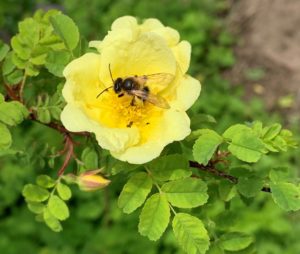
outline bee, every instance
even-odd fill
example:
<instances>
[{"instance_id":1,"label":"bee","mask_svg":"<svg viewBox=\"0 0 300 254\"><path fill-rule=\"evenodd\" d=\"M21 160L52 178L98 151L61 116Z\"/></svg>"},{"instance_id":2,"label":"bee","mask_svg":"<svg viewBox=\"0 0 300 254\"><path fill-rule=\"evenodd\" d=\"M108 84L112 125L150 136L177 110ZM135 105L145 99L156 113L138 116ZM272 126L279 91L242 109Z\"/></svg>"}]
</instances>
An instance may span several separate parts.
<instances>
[{"instance_id":1,"label":"bee","mask_svg":"<svg viewBox=\"0 0 300 254\"><path fill-rule=\"evenodd\" d=\"M164 98L159 95L154 95L156 94L151 93L148 85L152 83L153 84L168 84L174 79L174 75L166 73L158 73L154 74L137 76L137 75L132 76L123 78L120 77L114 80L109 64L109 70L111 78L113 82L112 86L106 88L99 93L96 98L97 98L102 94L112 88L116 94L120 97L124 96L125 94L130 95L133 97L130 105L133 106L135 105L135 99L138 98L144 102L148 102L158 107L166 109L170 108L169 104Z\"/></svg>"}]
</instances>

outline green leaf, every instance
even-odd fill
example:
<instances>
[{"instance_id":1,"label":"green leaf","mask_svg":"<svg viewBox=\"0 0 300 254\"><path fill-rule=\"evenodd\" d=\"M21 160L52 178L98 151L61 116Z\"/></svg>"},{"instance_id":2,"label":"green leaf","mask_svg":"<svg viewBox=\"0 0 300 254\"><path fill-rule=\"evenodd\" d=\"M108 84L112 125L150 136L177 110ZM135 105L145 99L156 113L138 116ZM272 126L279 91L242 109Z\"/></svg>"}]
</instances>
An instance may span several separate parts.
<instances>
[{"instance_id":1,"label":"green leaf","mask_svg":"<svg viewBox=\"0 0 300 254\"><path fill-rule=\"evenodd\" d=\"M9 49L10 49L8 45L4 43L0 40L0 61L2 61L6 56L9 51Z\"/></svg>"},{"instance_id":2,"label":"green leaf","mask_svg":"<svg viewBox=\"0 0 300 254\"><path fill-rule=\"evenodd\" d=\"M138 228L141 235L146 236L151 240L155 241L159 239L167 227L169 222L170 216L170 210L168 202L164 194L157 193L151 196L146 202L144 206L140 215Z\"/></svg>"},{"instance_id":3,"label":"green leaf","mask_svg":"<svg viewBox=\"0 0 300 254\"><path fill-rule=\"evenodd\" d=\"M54 217L49 209L50 208L45 208L43 215L43 218L47 226L53 230L53 231L58 232L62 231L62 227L61 224L58 219Z\"/></svg>"},{"instance_id":4,"label":"green leaf","mask_svg":"<svg viewBox=\"0 0 300 254\"><path fill-rule=\"evenodd\" d=\"M41 122L47 124L51 122L51 116L48 108L44 107L39 107L37 110L37 119Z\"/></svg>"},{"instance_id":5,"label":"green leaf","mask_svg":"<svg viewBox=\"0 0 300 254\"><path fill-rule=\"evenodd\" d=\"M227 202L231 200L236 194L236 188L234 184L227 180L221 180L218 186L218 189L219 195L222 200Z\"/></svg>"},{"instance_id":6,"label":"green leaf","mask_svg":"<svg viewBox=\"0 0 300 254\"><path fill-rule=\"evenodd\" d=\"M253 240L252 236L247 235L243 233L235 232L231 232L226 234L225 234L220 237L220 243L223 248L228 251L237 251L242 250L248 247L253 241Z\"/></svg>"},{"instance_id":7,"label":"green leaf","mask_svg":"<svg viewBox=\"0 0 300 254\"><path fill-rule=\"evenodd\" d=\"M173 181L166 183L162 186L162 191L165 193L168 200L172 205L181 208L191 208L196 207L202 205L206 203L208 198L207 191L207 186L202 180L193 178L187 178Z\"/></svg>"},{"instance_id":8,"label":"green leaf","mask_svg":"<svg viewBox=\"0 0 300 254\"><path fill-rule=\"evenodd\" d=\"M65 51L49 51L48 54L45 65L49 72L56 76L61 77L63 77L63 71L66 65L70 62L71 58L71 56L69 52Z\"/></svg>"},{"instance_id":9,"label":"green leaf","mask_svg":"<svg viewBox=\"0 0 300 254\"><path fill-rule=\"evenodd\" d=\"M273 124L273 125L266 127L263 129L263 139L266 140L271 140L277 136L280 132L282 127L280 124Z\"/></svg>"},{"instance_id":10,"label":"green leaf","mask_svg":"<svg viewBox=\"0 0 300 254\"><path fill-rule=\"evenodd\" d=\"M273 169L272 169L269 174L269 176L270 180L274 183L283 182L288 182L293 180L294 176L289 170L289 168L285 167L278 167Z\"/></svg>"},{"instance_id":11,"label":"green leaf","mask_svg":"<svg viewBox=\"0 0 300 254\"><path fill-rule=\"evenodd\" d=\"M15 101L11 101L13 102L6 102L0 103L0 121L8 125L13 126L14 126L20 123L27 117L29 113L25 106L19 102Z\"/></svg>"},{"instance_id":12,"label":"green leaf","mask_svg":"<svg viewBox=\"0 0 300 254\"><path fill-rule=\"evenodd\" d=\"M124 213L130 213L137 209L137 208L143 204L147 196L150 192L152 187L152 181L148 174L144 173L145 172L141 172L133 175L124 186L118 200L118 206L122 209Z\"/></svg>"},{"instance_id":13,"label":"green leaf","mask_svg":"<svg viewBox=\"0 0 300 254\"><path fill-rule=\"evenodd\" d=\"M234 136L238 133L245 132L251 132L252 130L248 126L240 124L235 124L237 125L234 125L228 128L223 134L223 136L224 138L232 140Z\"/></svg>"},{"instance_id":14,"label":"green leaf","mask_svg":"<svg viewBox=\"0 0 300 254\"><path fill-rule=\"evenodd\" d=\"M61 199L65 200L69 200L71 198L72 194L71 189L66 185L60 182L57 185L56 189Z\"/></svg>"},{"instance_id":15,"label":"green leaf","mask_svg":"<svg viewBox=\"0 0 300 254\"><path fill-rule=\"evenodd\" d=\"M277 183L271 182L270 185L273 199L276 204L281 208L287 211L296 211L300 209L300 187L295 185L291 183L283 182L279 182Z\"/></svg>"},{"instance_id":16,"label":"green leaf","mask_svg":"<svg viewBox=\"0 0 300 254\"><path fill-rule=\"evenodd\" d=\"M50 17L50 21L54 29L54 30L57 34L63 41L65 45L70 51L76 48L77 45L79 41L79 31L76 25L73 20L69 17L65 15L61 14L60 14Z\"/></svg>"},{"instance_id":17,"label":"green leaf","mask_svg":"<svg viewBox=\"0 0 300 254\"><path fill-rule=\"evenodd\" d=\"M49 210L53 216L59 220L64 220L68 218L69 216L69 211L68 207L64 201L57 196L56 195L52 195L49 200L48 205Z\"/></svg>"},{"instance_id":18,"label":"green leaf","mask_svg":"<svg viewBox=\"0 0 300 254\"><path fill-rule=\"evenodd\" d=\"M177 240L183 249L189 254L199 254L197 253L204 254L208 250L210 242L209 241L209 237L207 232L201 220L195 217L188 214L182 213L177 213L174 218L172 224L174 233Z\"/></svg>"},{"instance_id":19,"label":"green leaf","mask_svg":"<svg viewBox=\"0 0 300 254\"><path fill-rule=\"evenodd\" d=\"M154 179L161 181L173 180L180 179L188 177L193 173L190 169L189 171L189 164L188 160L184 156L177 154L173 154L166 156L162 156L149 163L148 167L151 172Z\"/></svg>"},{"instance_id":20,"label":"green leaf","mask_svg":"<svg viewBox=\"0 0 300 254\"><path fill-rule=\"evenodd\" d=\"M97 169L98 167L98 154L94 149L90 147L86 147L83 151L81 157L83 164L84 162L84 167L87 169Z\"/></svg>"},{"instance_id":21,"label":"green leaf","mask_svg":"<svg viewBox=\"0 0 300 254\"><path fill-rule=\"evenodd\" d=\"M24 186L22 193L24 197L25 197L27 201L37 202L41 202L47 200L49 196L49 192L46 189L36 185L30 184L28 184Z\"/></svg>"},{"instance_id":22,"label":"green leaf","mask_svg":"<svg viewBox=\"0 0 300 254\"><path fill-rule=\"evenodd\" d=\"M232 139L232 141L229 146L228 149L231 153L239 159L243 161L251 163L253 162L257 162L261 157L263 153L264 148L265 148L263 143L262 142L254 133L250 132L238 132L240 133L236 133Z\"/></svg>"},{"instance_id":23,"label":"green leaf","mask_svg":"<svg viewBox=\"0 0 300 254\"><path fill-rule=\"evenodd\" d=\"M194 158L197 162L201 164L206 165L212 157L216 150L218 146L222 143L223 139L222 137L215 132L211 130L207 129L203 129L201 133L201 135L196 141L193 147L193 154Z\"/></svg>"},{"instance_id":24,"label":"green leaf","mask_svg":"<svg viewBox=\"0 0 300 254\"><path fill-rule=\"evenodd\" d=\"M11 145L12 141L12 138L10 132L6 126L4 124L0 123L0 151L3 150L4 150L8 149Z\"/></svg>"},{"instance_id":25,"label":"green leaf","mask_svg":"<svg viewBox=\"0 0 300 254\"><path fill-rule=\"evenodd\" d=\"M47 175L39 175L37 178L36 183L40 186L46 188L50 188L54 186L55 184L55 180L54 180L50 177Z\"/></svg>"},{"instance_id":26,"label":"green leaf","mask_svg":"<svg viewBox=\"0 0 300 254\"><path fill-rule=\"evenodd\" d=\"M263 180L257 177L253 176L254 177L242 177L238 179L238 184L236 185L239 192L244 196L250 198L248 197L253 197L257 195L261 190L263 186Z\"/></svg>"},{"instance_id":27,"label":"green leaf","mask_svg":"<svg viewBox=\"0 0 300 254\"><path fill-rule=\"evenodd\" d=\"M39 214L43 213L45 206L43 203L35 202L28 202L27 205L29 210L34 213Z\"/></svg>"}]
</instances>

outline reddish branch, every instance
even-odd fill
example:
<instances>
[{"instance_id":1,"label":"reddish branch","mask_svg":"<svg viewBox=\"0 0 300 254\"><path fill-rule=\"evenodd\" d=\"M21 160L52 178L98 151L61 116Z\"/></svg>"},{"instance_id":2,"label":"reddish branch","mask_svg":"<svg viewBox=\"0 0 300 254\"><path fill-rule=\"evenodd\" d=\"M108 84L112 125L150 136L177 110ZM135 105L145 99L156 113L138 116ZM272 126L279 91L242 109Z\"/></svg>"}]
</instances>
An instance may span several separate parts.
<instances>
[{"instance_id":1,"label":"reddish branch","mask_svg":"<svg viewBox=\"0 0 300 254\"><path fill-rule=\"evenodd\" d=\"M238 178L234 176L228 174L220 170L216 169L214 165L211 163L210 163L207 165L206 166L193 161L189 161L189 163L190 167L199 169L200 170L214 175L218 177L223 178L228 180L234 184L237 184L238 182ZM268 187L263 187L261 190L261 191L266 192L271 192L271 189Z\"/></svg>"},{"instance_id":2,"label":"reddish branch","mask_svg":"<svg viewBox=\"0 0 300 254\"><path fill-rule=\"evenodd\" d=\"M63 150L66 154L64 161L61 167L58 172L58 176L64 175L63 174L71 159L74 155L74 143L71 137L67 134L65 136L65 146Z\"/></svg>"}]
</instances>

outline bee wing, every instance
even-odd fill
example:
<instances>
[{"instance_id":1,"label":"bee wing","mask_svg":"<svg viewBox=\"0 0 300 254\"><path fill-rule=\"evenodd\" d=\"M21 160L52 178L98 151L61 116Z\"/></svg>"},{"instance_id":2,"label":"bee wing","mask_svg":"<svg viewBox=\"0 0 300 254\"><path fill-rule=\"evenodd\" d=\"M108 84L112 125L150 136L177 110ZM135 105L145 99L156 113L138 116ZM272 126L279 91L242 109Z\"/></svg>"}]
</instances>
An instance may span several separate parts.
<instances>
[{"instance_id":1,"label":"bee wing","mask_svg":"<svg viewBox=\"0 0 300 254\"><path fill-rule=\"evenodd\" d=\"M161 86L164 87L171 83L175 76L173 74L165 73L156 73L154 74L144 75L138 76L134 76L131 78L135 79L136 82L142 85L146 85L151 87L151 84L153 84L157 86Z\"/></svg>"},{"instance_id":2,"label":"bee wing","mask_svg":"<svg viewBox=\"0 0 300 254\"><path fill-rule=\"evenodd\" d=\"M141 90L131 90L130 93L138 97L155 105L156 106L166 109L170 108L170 107L167 101L162 97L158 95L155 95L145 91Z\"/></svg>"}]
</instances>

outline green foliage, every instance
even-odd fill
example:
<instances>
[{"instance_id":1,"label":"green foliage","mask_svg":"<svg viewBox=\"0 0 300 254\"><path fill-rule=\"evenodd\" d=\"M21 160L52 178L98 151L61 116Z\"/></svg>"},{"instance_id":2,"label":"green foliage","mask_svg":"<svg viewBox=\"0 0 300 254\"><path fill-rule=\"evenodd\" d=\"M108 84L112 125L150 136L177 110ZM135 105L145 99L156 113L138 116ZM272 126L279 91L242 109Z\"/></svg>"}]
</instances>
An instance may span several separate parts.
<instances>
[{"instance_id":1,"label":"green foliage","mask_svg":"<svg viewBox=\"0 0 300 254\"><path fill-rule=\"evenodd\" d=\"M235 232L232 232L225 234L220 237L220 243L224 250L231 251L237 251L242 250L246 248L253 242L253 238L251 236L241 233Z\"/></svg>"},{"instance_id":2,"label":"green foliage","mask_svg":"<svg viewBox=\"0 0 300 254\"><path fill-rule=\"evenodd\" d=\"M170 210L168 202L165 194L161 193L157 193L148 198L144 206L140 215L139 222L139 231L141 235L146 236L151 240L155 241L159 239L165 230L168 225L170 217Z\"/></svg>"},{"instance_id":3,"label":"green foliage","mask_svg":"<svg viewBox=\"0 0 300 254\"><path fill-rule=\"evenodd\" d=\"M298 237L300 230L298 213L292 211L300 210L299 197L299 180L296 175L296 164L300 162L298 154L289 148L295 148L297 144L291 132L277 123L265 126L261 122L283 122L279 117L264 112L261 102L254 100L247 103L240 99L242 92L241 87L233 88L220 76L220 72L235 62L231 47L234 39L221 23L229 4L222 0L189 1L185 3L168 0L164 3L169 8L163 8L151 1L93 1L85 2L55 1L70 16L64 15L59 11L38 12L31 18L27 18L19 23L18 32L16 23L24 16L29 17L36 7L34 2L23 4L18 1L0 2L0 31L8 31L12 38L10 45L0 42L0 65L2 76L0 88L0 201L1 228L0 237L0 252L15 254L25 250L30 253L86 253L90 254L99 253L180 253L179 244L186 253L222 254L227 253L294 254L300 252ZM84 40L80 40L79 32L89 39L102 39L114 19L126 13L148 19L149 13L180 32L181 38L190 41L193 48L190 72L199 78L203 86L200 98L188 113L191 119L192 134L184 141L171 144L165 149L160 157L142 166L120 162L110 157L107 152L99 148L93 136L73 136L76 147L65 173L80 174L88 170L101 168L104 175L113 181L107 189L93 193L84 193L72 188L59 177L54 176L67 158L68 148L62 146L63 138L42 124L59 124L64 101L61 95L63 70L70 61L86 52ZM244 74L250 80L259 80L263 73L257 69ZM24 84L24 94L16 93L17 98L9 97L7 88L16 91ZM199 168L191 168L189 160L197 160ZM292 169L288 172L273 166L287 166ZM21 201L20 192L25 196L27 207ZM21 96L25 106L16 100ZM168 226L172 220L173 234ZM36 117L36 122L30 121L31 117ZM33 215L41 223L34 222ZM66 221L71 212L73 217ZM138 231L135 225L139 219ZM290 211L289 217L284 211ZM226 178L227 174L234 178ZM131 214L125 216L122 212Z\"/></svg>"},{"instance_id":4,"label":"green foliage","mask_svg":"<svg viewBox=\"0 0 300 254\"><path fill-rule=\"evenodd\" d=\"M209 237L207 232L201 220L195 217L188 214L183 213L179 213L175 215L172 224L174 233L179 243L186 252L190 254L198 254L196 253L205 254L209 247Z\"/></svg>"},{"instance_id":5,"label":"green foliage","mask_svg":"<svg viewBox=\"0 0 300 254\"><path fill-rule=\"evenodd\" d=\"M202 180L190 178L184 178L186 179L177 180L166 183L162 186L162 191L165 193L168 200L172 205L181 208L191 208L199 206L204 204L207 202L208 196L206 192L207 190L207 186Z\"/></svg>"},{"instance_id":6,"label":"green foliage","mask_svg":"<svg viewBox=\"0 0 300 254\"><path fill-rule=\"evenodd\" d=\"M200 136L196 141L194 145L193 150L194 159L198 162L204 165L207 165L210 159L211 159L217 148L222 142L223 141L222 137L217 134L217 133L211 130L205 129L201 130L200 130L199 134Z\"/></svg>"},{"instance_id":7,"label":"green foliage","mask_svg":"<svg viewBox=\"0 0 300 254\"><path fill-rule=\"evenodd\" d=\"M124 213L131 213L143 204L146 198L150 192L152 187L152 180L149 176L149 175L143 172L141 172L133 175L124 186L118 200L118 206L122 209Z\"/></svg>"}]
</instances>

